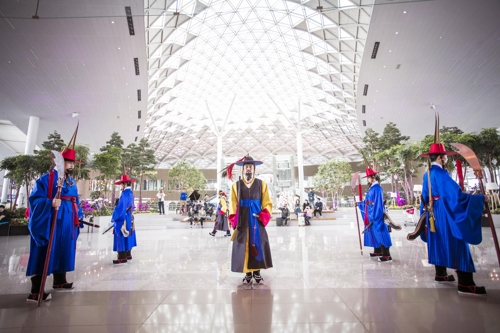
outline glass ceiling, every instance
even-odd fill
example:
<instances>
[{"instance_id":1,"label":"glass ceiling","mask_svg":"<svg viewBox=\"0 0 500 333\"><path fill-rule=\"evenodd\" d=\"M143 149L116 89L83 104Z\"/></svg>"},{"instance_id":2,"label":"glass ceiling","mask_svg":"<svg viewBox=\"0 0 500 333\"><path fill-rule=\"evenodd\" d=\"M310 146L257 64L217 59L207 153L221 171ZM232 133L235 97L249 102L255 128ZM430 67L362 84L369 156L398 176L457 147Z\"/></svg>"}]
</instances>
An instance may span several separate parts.
<instances>
[{"instance_id":1,"label":"glass ceiling","mask_svg":"<svg viewBox=\"0 0 500 333\"><path fill-rule=\"evenodd\" d=\"M215 168L218 132L223 133L223 155L239 157L247 153L271 166L271 156L277 154L296 155L296 134L299 120L302 129L304 165L319 164L334 158L341 158L348 161L359 159L358 149L361 141L356 113L356 94L358 77L370 20L372 8L367 1L336 0L320 3L325 9L317 9L318 1L222 0L192 1L188 0L170 1L146 1L146 30L149 80L147 121L145 135L155 150L161 167L169 168L180 159L189 160L200 168Z\"/></svg>"}]
</instances>

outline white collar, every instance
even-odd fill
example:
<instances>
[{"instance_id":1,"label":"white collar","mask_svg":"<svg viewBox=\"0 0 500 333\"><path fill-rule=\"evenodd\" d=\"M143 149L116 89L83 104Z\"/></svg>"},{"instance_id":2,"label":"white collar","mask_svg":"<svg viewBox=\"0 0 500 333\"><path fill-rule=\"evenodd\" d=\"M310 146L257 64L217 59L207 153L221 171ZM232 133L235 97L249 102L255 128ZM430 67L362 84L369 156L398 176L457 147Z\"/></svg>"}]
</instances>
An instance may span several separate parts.
<instances>
[{"instance_id":1,"label":"white collar","mask_svg":"<svg viewBox=\"0 0 500 333\"><path fill-rule=\"evenodd\" d=\"M373 183L371 183L372 186L376 184L379 184L379 182L375 180Z\"/></svg>"},{"instance_id":2,"label":"white collar","mask_svg":"<svg viewBox=\"0 0 500 333\"><path fill-rule=\"evenodd\" d=\"M126 186L124 190L131 189L131 186Z\"/></svg>"},{"instance_id":3,"label":"white collar","mask_svg":"<svg viewBox=\"0 0 500 333\"><path fill-rule=\"evenodd\" d=\"M435 162L431 162L431 165L433 165L437 166L441 168L443 168L442 165L437 162L433 161Z\"/></svg>"}]
</instances>

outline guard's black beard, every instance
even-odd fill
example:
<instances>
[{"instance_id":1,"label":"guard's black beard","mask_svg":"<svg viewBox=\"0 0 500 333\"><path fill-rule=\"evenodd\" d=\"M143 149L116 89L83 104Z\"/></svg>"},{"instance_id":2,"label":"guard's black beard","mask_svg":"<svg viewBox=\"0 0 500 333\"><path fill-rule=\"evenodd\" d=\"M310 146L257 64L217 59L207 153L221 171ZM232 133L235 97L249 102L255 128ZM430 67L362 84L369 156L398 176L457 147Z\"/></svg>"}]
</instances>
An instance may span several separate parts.
<instances>
[{"instance_id":1,"label":"guard's black beard","mask_svg":"<svg viewBox=\"0 0 500 333\"><path fill-rule=\"evenodd\" d=\"M66 169L65 171L66 175L70 175L69 176L73 175L73 169Z\"/></svg>"},{"instance_id":2,"label":"guard's black beard","mask_svg":"<svg viewBox=\"0 0 500 333\"><path fill-rule=\"evenodd\" d=\"M247 182L250 182L253 178L253 173L249 172L245 174Z\"/></svg>"}]
</instances>

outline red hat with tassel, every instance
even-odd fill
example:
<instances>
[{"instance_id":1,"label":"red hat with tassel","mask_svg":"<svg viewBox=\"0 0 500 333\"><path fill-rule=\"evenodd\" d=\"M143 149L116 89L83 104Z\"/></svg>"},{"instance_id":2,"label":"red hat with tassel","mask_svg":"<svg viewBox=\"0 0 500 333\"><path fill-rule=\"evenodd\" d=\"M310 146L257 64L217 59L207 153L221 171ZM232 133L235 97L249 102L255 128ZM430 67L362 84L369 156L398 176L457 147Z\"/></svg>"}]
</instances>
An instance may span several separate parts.
<instances>
[{"instance_id":1,"label":"red hat with tassel","mask_svg":"<svg viewBox=\"0 0 500 333\"><path fill-rule=\"evenodd\" d=\"M65 161L69 161L74 162L78 164L83 164L83 162L76 160L76 153L75 146L77 134L79 126L79 121L78 123L74 133L67 146L62 150L61 154L63 157Z\"/></svg>"},{"instance_id":2,"label":"red hat with tassel","mask_svg":"<svg viewBox=\"0 0 500 333\"><path fill-rule=\"evenodd\" d=\"M223 177L227 176L232 182L233 180L233 169L235 165L240 166L247 164L259 165L263 164L263 162L255 160L250 156L248 154L246 155L235 162L230 164L226 168L221 171Z\"/></svg>"},{"instance_id":3,"label":"red hat with tassel","mask_svg":"<svg viewBox=\"0 0 500 333\"><path fill-rule=\"evenodd\" d=\"M366 175L363 177L361 178L366 178L378 174L378 172L371 168L368 162L364 156L363 157L364 161L367 168L366 169Z\"/></svg>"},{"instance_id":4,"label":"red hat with tassel","mask_svg":"<svg viewBox=\"0 0 500 333\"><path fill-rule=\"evenodd\" d=\"M430 149L428 153L421 154L420 157L428 157L431 155L454 155L458 154L454 151L447 151L444 145L445 144L440 143L439 122L439 115L436 111L435 120L435 128L434 139L434 143L430 145Z\"/></svg>"}]
</instances>

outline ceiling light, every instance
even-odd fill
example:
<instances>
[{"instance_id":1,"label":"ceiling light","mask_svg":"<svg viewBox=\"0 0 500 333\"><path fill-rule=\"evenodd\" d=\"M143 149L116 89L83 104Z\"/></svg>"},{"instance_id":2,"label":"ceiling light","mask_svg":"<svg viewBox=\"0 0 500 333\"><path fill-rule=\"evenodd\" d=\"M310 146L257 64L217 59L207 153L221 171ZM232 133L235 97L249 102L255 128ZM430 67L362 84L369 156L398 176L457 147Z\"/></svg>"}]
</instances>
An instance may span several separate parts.
<instances>
[{"instance_id":1,"label":"ceiling light","mask_svg":"<svg viewBox=\"0 0 500 333\"><path fill-rule=\"evenodd\" d=\"M113 24L116 22L112 21L110 22Z\"/></svg>"},{"instance_id":2,"label":"ceiling light","mask_svg":"<svg viewBox=\"0 0 500 333\"><path fill-rule=\"evenodd\" d=\"M402 13L406 14L408 12L405 11Z\"/></svg>"},{"instance_id":3,"label":"ceiling light","mask_svg":"<svg viewBox=\"0 0 500 333\"><path fill-rule=\"evenodd\" d=\"M392 52L390 49L389 52Z\"/></svg>"},{"instance_id":4,"label":"ceiling light","mask_svg":"<svg viewBox=\"0 0 500 333\"><path fill-rule=\"evenodd\" d=\"M119 50L122 48L118 47Z\"/></svg>"},{"instance_id":5,"label":"ceiling light","mask_svg":"<svg viewBox=\"0 0 500 333\"><path fill-rule=\"evenodd\" d=\"M76 112L73 112L72 114L72 118L74 118L78 116L80 114Z\"/></svg>"},{"instance_id":6,"label":"ceiling light","mask_svg":"<svg viewBox=\"0 0 500 333\"><path fill-rule=\"evenodd\" d=\"M394 33L397 34L398 34L398 32Z\"/></svg>"}]
</instances>

